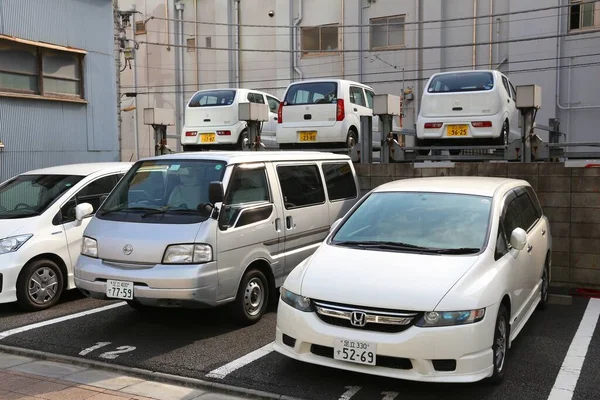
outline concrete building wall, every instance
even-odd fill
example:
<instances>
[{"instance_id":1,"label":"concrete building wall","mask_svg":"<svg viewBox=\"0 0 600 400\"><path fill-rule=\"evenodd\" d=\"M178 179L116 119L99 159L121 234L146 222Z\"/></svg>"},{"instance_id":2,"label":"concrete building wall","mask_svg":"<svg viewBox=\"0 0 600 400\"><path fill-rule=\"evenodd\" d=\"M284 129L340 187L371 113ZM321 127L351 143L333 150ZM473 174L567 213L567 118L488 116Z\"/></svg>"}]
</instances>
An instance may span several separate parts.
<instances>
[{"instance_id":1,"label":"concrete building wall","mask_svg":"<svg viewBox=\"0 0 600 400\"><path fill-rule=\"evenodd\" d=\"M435 72L460 69L498 68L509 75L516 85L534 83L542 86L543 106L537 117L537 123L547 125L550 118L558 117L569 141L599 141L597 108L563 110L556 105L559 94L561 106L567 107L569 102L569 87L572 107L599 106L600 65L583 67L577 64L600 63L600 1L598 5L598 29L589 29L585 35L571 35L543 40L517 41L534 37L564 35L568 28L568 8L556 8L533 13L511 14L522 11L566 5L568 0L534 0L526 2L515 0L476 0L476 11L472 0L376 0L326 0L326 8L323 0L256 0L248 1L224 0L180 0L184 5L185 39L196 36L196 51L184 52L186 101L194 90L240 84L245 87L260 88L281 98L289 81L300 79L300 75L292 70L292 57L303 79L319 77L341 77L369 84L379 93L399 94L405 89L413 89L416 99L405 104L404 127L413 127L424 82ZM299 15L302 1L302 18L298 26L303 27L340 23L338 45L345 53L313 55L290 54L291 43L295 41L297 49L301 48L301 33L293 37L290 27ZM150 76L149 82L139 82L140 91L148 84L151 91L165 92L149 96L146 103L153 104L153 98L174 100L175 82L175 52L165 50L163 46L141 45L138 64L142 69L146 61L145 52L161 55L151 58L152 68L162 67L160 76ZM404 43L390 51L383 49L370 50L371 37L369 25L371 18L405 15ZM174 0L120 0L120 8L125 9L134 3L146 13L144 19L156 14L164 17L164 6L168 5L170 18L174 17ZM237 42L237 28L216 24L236 23L239 3L240 45L242 49L274 50L270 52L239 52L239 61L234 50ZM165 21L152 20L147 23L148 31L164 31ZM124 71L123 84L131 86L130 71ZM156 40L166 44L166 35L154 33ZM125 123L123 130L124 137L133 135ZM556 71L558 43L561 69ZM206 49L206 37L211 37L211 49ZM536 130L543 139L549 137L545 131ZM141 126L140 134L147 138L146 127ZM478 17L473 35L473 14ZM169 135L176 135L175 129L169 129ZM577 66L568 71L569 62ZM146 40L143 35L137 35L138 40ZM498 16L489 20L490 12ZM560 92L556 84L560 77ZM174 39L171 26L171 44Z\"/></svg>"}]
</instances>

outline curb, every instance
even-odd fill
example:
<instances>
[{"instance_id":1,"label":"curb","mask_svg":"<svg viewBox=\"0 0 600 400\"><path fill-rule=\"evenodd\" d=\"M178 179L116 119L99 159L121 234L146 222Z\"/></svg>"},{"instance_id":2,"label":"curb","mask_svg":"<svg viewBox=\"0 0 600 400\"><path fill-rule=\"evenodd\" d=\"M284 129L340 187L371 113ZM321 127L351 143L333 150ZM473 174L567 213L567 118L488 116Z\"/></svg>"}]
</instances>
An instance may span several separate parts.
<instances>
[{"instance_id":1,"label":"curb","mask_svg":"<svg viewBox=\"0 0 600 400\"><path fill-rule=\"evenodd\" d=\"M60 355L46 352L3 345L0 345L0 352L29 357L41 360L60 362L84 367L97 369L112 372L122 373L134 377L143 378L147 380L198 389L216 391L225 394L248 396L261 399L291 400L307 400L304 399L271 393L264 391L243 388L231 385L192 378L185 377L142 369L110 364L92 360L84 360L76 357Z\"/></svg>"}]
</instances>

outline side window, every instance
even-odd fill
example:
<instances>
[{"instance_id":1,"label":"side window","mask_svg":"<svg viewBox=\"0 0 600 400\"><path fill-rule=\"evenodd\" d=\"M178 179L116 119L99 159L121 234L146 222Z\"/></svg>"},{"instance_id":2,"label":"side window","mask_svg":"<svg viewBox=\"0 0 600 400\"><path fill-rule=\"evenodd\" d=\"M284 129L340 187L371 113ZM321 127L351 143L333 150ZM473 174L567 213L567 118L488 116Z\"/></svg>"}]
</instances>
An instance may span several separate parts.
<instances>
[{"instance_id":1,"label":"side window","mask_svg":"<svg viewBox=\"0 0 600 400\"><path fill-rule=\"evenodd\" d=\"M269 107L271 113L273 113L277 114L278 112L279 105L279 101L272 97L267 96L267 99Z\"/></svg>"},{"instance_id":2,"label":"side window","mask_svg":"<svg viewBox=\"0 0 600 400\"><path fill-rule=\"evenodd\" d=\"M317 165L296 165L294 166L281 166L277 167L277 171L286 209L294 209L325 203L325 195L323 185Z\"/></svg>"},{"instance_id":3,"label":"side window","mask_svg":"<svg viewBox=\"0 0 600 400\"><path fill-rule=\"evenodd\" d=\"M540 218L543 214L543 210L540 203L538 198L532 187L528 186L527 185L526 190L533 204L536 215L536 218Z\"/></svg>"},{"instance_id":4,"label":"side window","mask_svg":"<svg viewBox=\"0 0 600 400\"><path fill-rule=\"evenodd\" d=\"M374 96L375 96L374 92L365 89L367 103L367 107L368 107L371 109L373 109L374 105Z\"/></svg>"},{"instance_id":5,"label":"side window","mask_svg":"<svg viewBox=\"0 0 600 400\"><path fill-rule=\"evenodd\" d=\"M104 199L104 196L109 194L118 182L118 175L109 175L93 181L83 188L61 208L62 219L62 223L70 222L75 220L75 209L78 204L85 203L91 204L95 214Z\"/></svg>"},{"instance_id":6,"label":"side window","mask_svg":"<svg viewBox=\"0 0 600 400\"><path fill-rule=\"evenodd\" d=\"M538 219L537 213L531 200L528 195L527 191L523 187L516 189L518 209L521 215L522 225L520 227L527 231L535 224Z\"/></svg>"},{"instance_id":7,"label":"side window","mask_svg":"<svg viewBox=\"0 0 600 400\"><path fill-rule=\"evenodd\" d=\"M512 98L511 92L507 78L504 76L502 76L502 79L503 85L505 89L508 96Z\"/></svg>"},{"instance_id":8,"label":"side window","mask_svg":"<svg viewBox=\"0 0 600 400\"><path fill-rule=\"evenodd\" d=\"M502 226L505 233L506 231L506 236L507 240L510 240L511 235L514 230L518 227L522 227L521 216L518 208L517 197L511 192L506 201L502 221Z\"/></svg>"},{"instance_id":9,"label":"side window","mask_svg":"<svg viewBox=\"0 0 600 400\"><path fill-rule=\"evenodd\" d=\"M511 89L512 95L512 96L516 103L517 97L516 90L514 86L511 81L508 81Z\"/></svg>"},{"instance_id":10,"label":"side window","mask_svg":"<svg viewBox=\"0 0 600 400\"><path fill-rule=\"evenodd\" d=\"M364 94L363 89L359 87L351 86L350 89L350 99L351 103L366 107L366 103Z\"/></svg>"},{"instance_id":11,"label":"side window","mask_svg":"<svg viewBox=\"0 0 600 400\"><path fill-rule=\"evenodd\" d=\"M229 187L225 201L225 212L227 224L231 226L235 223L241 211L246 208L271 202L267 180L265 167L253 168L245 168L237 166L234 172ZM265 219L270 216L270 212L263 218ZM239 222L236 226L240 226Z\"/></svg>"},{"instance_id":12,"label":"side window","mask_svg":"<svg viewBox=\"0 0 600 400\"><path fill-rule=\"evenodd\" d=\"M262 95L263 94L250 92L247 97L248 101L251 102L256 103L265 104L264 96Z\"/></svg>"},{"instance_id":13,"label":"side window","mask_svg":"<svg viewBox=\"0 0 600 400\"><path fill-rule=\"evenodd\" d=\"M495 260L498 260L508 253L509 249L507 239L503 228L502 225L499 225L495 251Z\"/></svg>"},{"instance_id":14,"label":"side window","mask_svg":"<svg viewBox=\"0 0 600 400\"><path fill-rule=\"evenodd\" d=\"M331 163L323 164L322 168L326 183L329 200L332 201L346 199L352 199L357 197L357 189L350 165L347 163Z\"/></svg>"}]
</instances>

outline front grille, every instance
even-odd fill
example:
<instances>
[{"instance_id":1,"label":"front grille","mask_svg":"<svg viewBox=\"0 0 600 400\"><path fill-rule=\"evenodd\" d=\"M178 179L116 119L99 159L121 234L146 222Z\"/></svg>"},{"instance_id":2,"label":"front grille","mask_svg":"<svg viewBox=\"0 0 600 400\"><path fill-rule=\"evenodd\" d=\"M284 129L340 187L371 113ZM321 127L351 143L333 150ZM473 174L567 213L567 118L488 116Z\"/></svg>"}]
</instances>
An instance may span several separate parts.
<instances>
[{"instance_id":1,"label":"front grille","mask_svg":"<svg viewBox=\"0 0 600 400\"><path fill-rule=\"evenodd\" d=\"M422 317L422 313L411 311L402 311L382 309L368 308L356 306L324 302L316 300L314 303L317 316L324 322L328 324L348 328L387 333L399 333L411 327Z\"/></svg>"},{"instance_id":2,"label":"front grille","mask_svg":"<svg viewBox=\"0 0 600 400\"><path fill-rule=\"evenodd\" d=\"M410 359L387 356L377 355L376 360L376 366L395 369L408 370L414 368ZM311 353L315 355L332 359L334 358L334 349L330 347L313 344L311 347Z\"/></svg>"}]
</instances>

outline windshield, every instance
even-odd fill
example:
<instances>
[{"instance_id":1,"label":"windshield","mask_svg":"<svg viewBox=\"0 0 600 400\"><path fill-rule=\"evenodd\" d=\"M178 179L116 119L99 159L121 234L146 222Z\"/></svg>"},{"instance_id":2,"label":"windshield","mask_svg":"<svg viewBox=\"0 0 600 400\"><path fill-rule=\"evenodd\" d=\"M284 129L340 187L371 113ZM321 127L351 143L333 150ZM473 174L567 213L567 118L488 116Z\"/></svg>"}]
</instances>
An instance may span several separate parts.
<instances>
[{"instance_id":1,"label":"windshield","mask_svg":"<svg viewBox=\"0 0 600 400\"><path fill-rule=\"evenodd\" d=\"M81 180L84 176L56 175L20 175L10 180L0 187L0 219L13 219L30 217L42 214L55 200Z\"/></svg>"},{"instance_id":2,"label":"windshield","mask_svg":"<svg viewBox=\"0 0 600 400\"><path fill-rule=\"evenodd\" d=\"M430 93L443 93L460 92L483 91L488 91L494 89L494 78L492 73L488 72L466 72L464 73L458 73L442 74L434 77L431 81L427 90Z\"/></svg>"},{"instance_id":3,"label":"windshield","mask_svg":"<svg viewBox=\"0 0 600 400\"><path fill-rule=\"evenodd\" d=\"M206 107L227 106L232 105L236 94L236 90L214 90L212 91L206 91L200 92L194 95L189 104L189 107Z\"/></svg>"},{"instance_id":4,"label":"windshield","mask_svg":"<svg viewBox=\"0 0 600 400\"><path fill-rule=\"evenodd\" d=\"M384 244L386 249L393 249L394 244L400 250L424 250L428 251L443 250L459 250L469 253L479 252L486 243L492 200L488 197L458 194L415 192L382 192L371 194L352 214L336 233L332 240L332 244L346 245L361 244L369 248Z\"/></svg>"},{"instance_id":5,"label":"windshield","mask_svg":"<svg viewBox=\"0 0 600 400\"><path fill-rule=\"evenodd\" d=\"M211 181L222 181L226 163L219 161L193 160L152 160L138 163L127 173L101 207L96 214L98 218L111 220L147 223L167 223L171 224L186 223L196 223L206 220L208 216L203 207L208 203L208 188Z\"/></svg>"},{"instance_id":6,"label":"windshield","mask_svg":"<svg viewBox=\"0 0 600 400\"><path fill-rule=\"evenodd\" d=\"M284 105L296 105L319 104L325 104L336 103L337 99L337 83L333 82L316 82L312 83L304 83L292 85L286 94Z\"/></svg>"}]
</instances>

